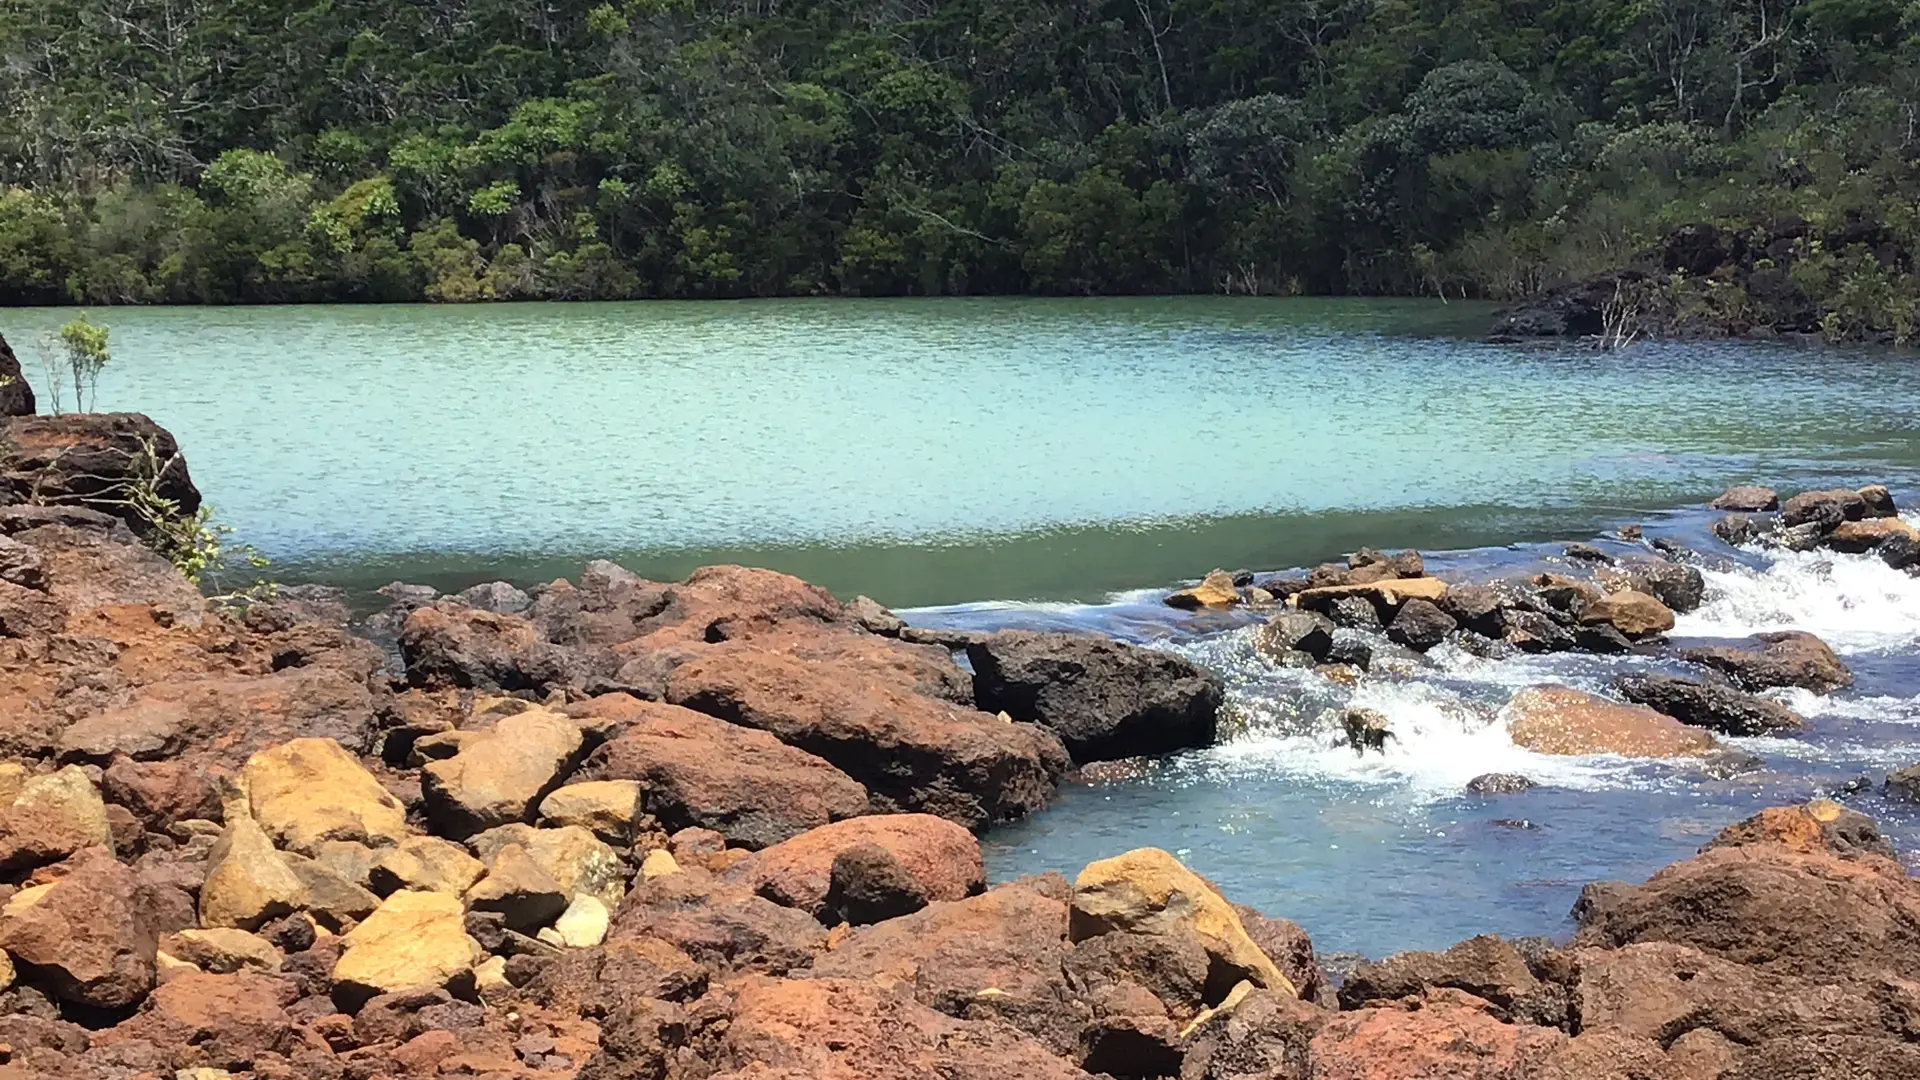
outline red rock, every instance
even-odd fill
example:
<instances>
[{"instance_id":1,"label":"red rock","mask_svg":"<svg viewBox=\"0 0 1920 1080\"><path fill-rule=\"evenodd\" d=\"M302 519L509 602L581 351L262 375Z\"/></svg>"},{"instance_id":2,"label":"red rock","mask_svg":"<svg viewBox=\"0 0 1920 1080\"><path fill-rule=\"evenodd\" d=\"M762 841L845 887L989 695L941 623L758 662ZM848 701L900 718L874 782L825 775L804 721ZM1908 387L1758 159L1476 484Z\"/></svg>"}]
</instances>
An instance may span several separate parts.
<instances>
[{"instance_id":1,"label":"red rock","mask_svg":"<svg viewBox=\"0 0 1920 1080\"><path fill-rule=\"evenodd\" d=\"M569 707L569 715L619 719L625 726L618 737L599 747L583 770L588 778L636 780L644 785L643 805L669 832L697 826L718 831L732 844L756 849L773 845L821 825L866 813L868 802L866 789L818 757L788 746L766 732L729 723L676 706L640 700L621 693Z\"/></svg>"},{"instance_id":2,"label":"red rock","mask_svg":"<svg viewBox=\"0 0 1920 1080\"><path fill-rule=\"evenodd\" d=\"M630 937L583 949L566 950L546 964L525 987L528 998L548 1007L580 1016L602 1017L635 999L646 998L684 1002L695 999L707 990L708 972L685 953L664 941L643 937Z\"/></svg>"},{"instance_id":3,"label":"red rock","mask_svg":"<svg viewBox=\"0 0 1920 1080\"><path fill-rule=\"evenodd\" d=\"M1742 1046L1774 1039L1804 1039L1878 1032L1885 1038L1899 1038L1899 1030L1890 1028L1879 1004L1863 993L1776 976L1752 967L1712 957L1686 946L1655 942L1631 945L1615 950L1579 949L1573 958L1579 972L1574 999L1583 1030L1612 1030L1659 1042L1669 1042L1678 1031L1709 1029Z\"/></svg>"},{"instance_id":4,"label":"red rock","mask_svg":"<svg viewBox=\"0 0 1920 1080\"><path fill-rule=\"evenodd\" d=\"M451 601L440 601L414 610L407 618L398 642L412 686L433 689L452 687L508 692L584 686L593 676L611 674L612 658L547 642L533 623L521 617L474 609Z\"/></svg>"},{"instance_id":5,"label":"red rock","mask_svg":"<svg viewBox=\"0 0 1920 1080\"><path fill-rule=\"evenodd\" d=\"M1755 635L1759 648L1720 646L1685 649L1681 658L1722 671L1747 690L1795 686L1822 693L1852 685L1853 674L1825 643L1812 634L1798 631L1782 631Z\"/></svg>"},{"instance_id":6,"label":"red rock","mask_svg":"<svg viewBox=\"0 0 1920 1080\"><path fill-rule=\"evenodd\" d=\"M1460 943L1443 952L1407 952L1357 966L1339 990L1341 1004L1354 1008L1375 1000L1391 1000L1419 995L1432 987L1462 990L1490 1003L1502 1020L1556 1026L1566 1021L1567 1009L1563 988L1538 981L1517 951L1500 937L1483 935Z\"/></svg>"},{"instance_id":7,"label":"red rock","mask_svg":"<svg viewBox=\"0 0 1920 1080\"><path fill-rule=\"evenodd\" d=\"M821 757L864 785L878 808L934 813L972 829L1023 816L1043 806L1069 763L1057 738L1033 725L1014 724L876 679L863 669L834 661L807 662L754 645L713 646L673 671L667 689L668 701L774 734L784 742Z\"/></svg>"},{"instance_id":8,"label":"red rock","mask_svg":"<svg viewBox=\"0 0 1920 1080\"><path fill-rule=\"evenodd\" d=\"M1558 1050L1568 1037L1558 1029L1503 1023L1479 1009L1443 1005L1408 1011L1393 1009L1364 1009L1331 1017L1311 1039L1312 1080L1514 1080L1527 1075Z\"/></svg>"},{"instance_id":9,"label":"red rock","mask_svg":"<svg viewBox=\"0 0 1920 1080\"><path fill-rule=\"evenodd\" d=\"M294 1000L295 989L285 980L253 973L217 975L191 973L173 978L155 990L137 1015L93 1039L96 1046L113 1046L142 1040L165 1050L171 1068L248 1069L263 1053L288 1054L306 1041L283 1007Z\"/></svg>"},{"instance_id":10,"label":"red rock","mask_svg":"<svg viewBox=\"0 0 1920 1080\"><path fill-rule=\"evenodd\" d=\"M984 874L979 844L972 834L949 821L926 814L901 814L862 817L825 825L754 854L730 870L726 876L779 903L818 915L825 910L835 857L848 849L869 844L878 846L894 857L920 887L924 902L961 899L984 888Z\"/></svg>"},{"instance_id":11,"label":"red rock","mask_svg":"<svg viewBox=\"0 0 1920 1080\"><path fill-rule=\"evenodd\" d=\"M110 1009L123 1008L139 1002L154 985L157 932L145 903L149 898L130 869L118 862L102 847L83 851L63 866L65 872L37 902L0 920L0 945L17 960L42 970L46 987L57 997L81 1005Z\"/></svg>"},{"instance_id":12,"label":"red rock","mask_svg":"<svg viewBox=\"0 0 1920 1080\"><path fill-rule=\"evenodd\" d=\"M757 896L747 886L720 882L702 871L684 870L641 883L627 893L614 915L605 944L649 937L676 947L714 974L745 970L781 975L811 964L826 941L826 930L811 915Z\"/></svg>"},{"instance_id":13,"label":"red rock","mask_svg":"<svg viewBox=\"0 0 1920 1080\"><path fill-rule=\"evenodd\" d=\"M113 763L103 772L102 792L109 801L130 809L149 831L164 832L169 825L185 819L219 820L221 815L218 780L226 769L188 760L141 762L123 759Z\"/></svg>"},{"instance_id":14,"label":"red rock","mask_svg":"<svg viewBox=\"0 0 1920 1080\"><path fill-rule=\"evenodd\" d=\"M1648 707L1615 702L1563 686L1537 686L1516 693L1505 712L1509 733L1515 743L1540 753L1562 755L1615 754L1632 757L1665 758L1702 755L1718 746L1713 736Z\"/></svg>"}]
</instances>

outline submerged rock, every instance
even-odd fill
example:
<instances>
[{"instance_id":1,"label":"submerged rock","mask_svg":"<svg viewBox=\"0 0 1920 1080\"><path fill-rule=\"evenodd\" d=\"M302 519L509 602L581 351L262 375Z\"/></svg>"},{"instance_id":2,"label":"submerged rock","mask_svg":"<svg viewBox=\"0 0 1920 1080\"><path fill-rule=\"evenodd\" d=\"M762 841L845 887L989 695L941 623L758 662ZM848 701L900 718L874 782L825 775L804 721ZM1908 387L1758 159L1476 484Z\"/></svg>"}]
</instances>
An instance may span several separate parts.
<instances>
[{"instance_id":1,"label":"submerged rock","mask_svg":"<svg viewBox=\"0 0 1920 1080\"><path fill-rule=\"evenodd\" d=\"M1356 753L1363 754L1368 750L1384 753L1386 740L1394 737L1389 728L1389 719L1377 710L1365 708L1348 708L1341 713L1341 722L1348 743Z\"/></svg>"},{"instance_id":2,"label":"submerged rock","mask_svg":"<svg viewBox=\"0 0 1920 1080\"><path fill-rule=\"evenodd\" d=\"M1522 775L1505 773L1487 773L1473 778L1467 782L1465 789L1469 794L1498 795L1523 793L1538 786L1534 781Z\"/></svg>"},{"instance_id":3,"label":"submerged rock","mask_svg":"<svg viewBox=\"0 0 1920 1080\"><path fill-rule=\"evenodd\" d=\"M1819 694L1852 685L1852 673L1823 641L1811 634L1800 631L1781 631L1754 635L1761 648L1719 646L1685 649L1681 654L1682 658L1722 672L1748 691L1779 687L1801 687Z\"/></svg>"},{"instance_id":4,"label":"submerged rock","mask_svg":"<svg viewBox=\"0 0 1920 1080\"><path fill-rule=\"evenodd\" d=\"M1504 711L1509 732L1514 743L1540 753L1558 755L1616 754L1629 757L1667 758L1703 755L1718 746L1711 735L1646 706L1615 702L1566 687L1549 685L1530 688L1515 695Z\"/></svg>"},{"instance_id":5,"label":"submerged rock","mask_svg":"<svg viewBox=\"0 0 1920 1080\"><path fill-rule=\"evenodd\" d=\"M1615 686L1628 700L1652 707L1687 724L1737 736L1761 735L1801 729L1806 722L1799 715L1780 703L1723 685L1659 674L1638 674L1620 677Z\"/></svg>"},{"instance_id":6,"label":"submerged rock","mask_svg":"<svg viewBox=\"0 0 1920 1080\"><path fill-rule=\"evenodd\" d=\"M1129 758L1213 745L1223 693L1218 677L1177 655L1089 635L1002 631L969 642L965 651L974 671L974 696L978 707L1042 725L1058 735L1075 762Z\"/></svg>"}]
</instances>

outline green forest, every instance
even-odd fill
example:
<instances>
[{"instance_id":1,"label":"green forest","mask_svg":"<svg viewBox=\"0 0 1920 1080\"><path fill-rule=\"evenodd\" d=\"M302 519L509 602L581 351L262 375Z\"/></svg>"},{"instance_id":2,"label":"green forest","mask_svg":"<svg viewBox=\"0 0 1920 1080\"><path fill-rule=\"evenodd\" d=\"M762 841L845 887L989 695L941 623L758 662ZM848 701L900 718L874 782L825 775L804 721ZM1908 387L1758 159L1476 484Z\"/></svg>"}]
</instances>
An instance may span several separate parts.
<instances>
[{"instance_id":1,"label":"green forest","mask_svg":"<svg viewBox=\"0 0 1920 1080\"><path fill-rule=\"evenodd\" d=\"M326 0L0 0L0 302L81 304L1130 293L1331 294L1513 298L1634 262L1682 225L1713 225L1730 237L1731 268L1680 269L1662 282L1734 323L1754 297L1733 276L1762 273L1833 336L1907 335L1916 296L1910 254L1920 236L1920 3L1886 0Z\"/></svg>"}]
</instances>

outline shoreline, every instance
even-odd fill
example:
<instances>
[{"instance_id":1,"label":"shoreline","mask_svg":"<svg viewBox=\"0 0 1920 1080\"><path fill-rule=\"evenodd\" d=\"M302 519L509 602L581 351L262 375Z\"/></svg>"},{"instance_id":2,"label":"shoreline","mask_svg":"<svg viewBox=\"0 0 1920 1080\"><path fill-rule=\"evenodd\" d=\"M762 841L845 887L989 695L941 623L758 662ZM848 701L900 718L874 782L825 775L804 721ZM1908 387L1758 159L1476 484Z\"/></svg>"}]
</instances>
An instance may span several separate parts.
<instances>
[{"instance_id":1,"label":"shoreline","mask_svg":"<svg viewBox=\"0 0 1920 1080\"><path fill-rule=\"evenodd\" d=\"M142 478L132 444L169 435L141 417L107 414L6 419L8 505L0 506L0 689L12 704L0 777L0 946L13 971L0 987L1 1075L92 1077L100 1068L213 1069L248 1077L448 1074L696 1080L722 1076L1189 1077L1787 1077L1815 1058L1894 1076L1920 1059L1898 1022L1920 944L1920 892L1870 819L1827 800L1761 812L1643 885L1589 884L1571 941L1477 937L1442 953L1403 953L1329 975L1304 927L1242 906L1164 850L1107 851L1073 877L1046 873L988 887L977 833L1041 811L1065 778L1220 740L1223 679L1186 656L1089 634L939 631L775 572L723 566L656 583L605 561L534 591L492 582L453 596L396 584L388 609L357 623L333 591L295 586L214 603L139 540L154 528L123 492L163 481L179 506L199 501L186 470ZM1440 646L1531 654L1651 650L1705 591L1683 552L1649 545L1633 559L1575 543L1564 556L1585 571L1482 583L1436 578L1418 554L1362 552L1302 575L1217 574L1167 598L1204 623L1210 609L1258 614L1257 647L1279 665L1339 684ZM1682 655L1709 676L1621 686L1624 701L1547 685L1518 694L1504 719L1515 740L1550 753L1696 757L1709 769L1744 765L1708 728L1741 734L1804 722L1757 691L1785 685L1823 693L1853 679L1837 655L1805 634ZM1787 498L1746 489L1721 499L1758 536L1920 564L1920 550L1884 488ZM1339 720L1362 757L1393 738L1391 725L1352 707Z\"/></svg>"}]
</instances>

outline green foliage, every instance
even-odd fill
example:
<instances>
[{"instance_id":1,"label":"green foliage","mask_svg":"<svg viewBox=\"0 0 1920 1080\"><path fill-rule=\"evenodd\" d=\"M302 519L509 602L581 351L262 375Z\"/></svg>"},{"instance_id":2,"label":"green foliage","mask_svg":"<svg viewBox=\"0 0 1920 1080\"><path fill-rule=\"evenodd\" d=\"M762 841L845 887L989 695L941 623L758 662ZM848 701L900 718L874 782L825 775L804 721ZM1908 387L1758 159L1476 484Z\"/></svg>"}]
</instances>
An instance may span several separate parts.
<instances>
[{"instance_id":1,"label":"green foliage","mask_svg":"<svg viewBox=\"0 0 1920 1080\"><path fill-rule=\"evenodd\" d=\"M0 4L0 303L216 303L771 295L1186 291L1368 293L1511 297L1635 260L1675 226L1701 221L1759 236L1796 220L1823 246L1786 286L1837 337L1901 335L1912 321L1913 253L1920 248L1919 19L1905 0L1380 0L1366 4L1315 0L976 0L915 6L856 4L704 5L685 0L469 0L455 8L380 0L114 0ZM1743 318L1727 292L1690 282L1680 300L1700 317Z\"/></svg>"},{"instance_id":2,"label":"green foliage","mask_svg":"<svg viewBox=\"0 0 1920 1080\"><path fill-rule=\"evenodd\" d=\"M63 411L67 390L71 388L73 411L84 413L95 398L99 374L111 358L108 328L96 325L83 313L42 337L40 345L47 386L47 401L55 414Z\"/></svg>"}]
</instances>

